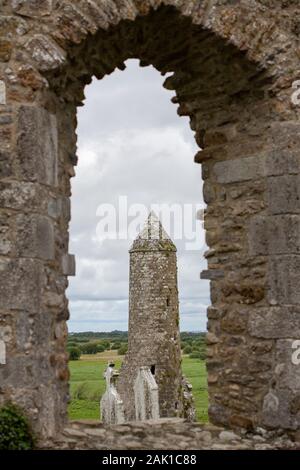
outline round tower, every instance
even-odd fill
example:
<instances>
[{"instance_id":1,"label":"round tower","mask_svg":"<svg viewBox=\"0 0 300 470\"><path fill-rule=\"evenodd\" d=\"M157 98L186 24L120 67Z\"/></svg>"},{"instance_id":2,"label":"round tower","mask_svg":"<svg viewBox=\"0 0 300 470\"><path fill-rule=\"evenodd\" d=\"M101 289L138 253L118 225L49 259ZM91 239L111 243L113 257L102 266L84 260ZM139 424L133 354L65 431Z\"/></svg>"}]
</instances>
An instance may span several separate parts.
<instances>
[{"instance_id":1,"label":"round tower","mask_svg":"<svg viewBox=\"0 0 300 470\"><path fill-rule=\"evenodd\" d=\"M154 214L150 213L145 227L134 242L130 251L129 317L128 340L128 352L121 368L117 386L124 403L126 420L135 419L135 412L133 386L139 367L148 366L153 374L158 385L160 416L165 417L182 416L183 404L180 339L179 328L179 311L177 277L177 264L176 247L164 230L160 222Z\"/></svg>"}]
</instances>

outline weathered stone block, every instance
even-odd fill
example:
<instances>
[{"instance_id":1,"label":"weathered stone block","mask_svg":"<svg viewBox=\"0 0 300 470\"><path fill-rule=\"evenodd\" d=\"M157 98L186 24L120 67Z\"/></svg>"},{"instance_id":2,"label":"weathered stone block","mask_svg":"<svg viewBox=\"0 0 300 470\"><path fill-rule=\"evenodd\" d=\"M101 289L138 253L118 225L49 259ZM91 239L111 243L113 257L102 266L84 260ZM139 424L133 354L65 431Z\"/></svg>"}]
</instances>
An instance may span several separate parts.
<instances>
[{"instance_id":1,"label":"weathered stone block","mask_svg":"<svg viewBox=\"0 0 300 470\"><path fill-rule=\"evenodd\" d=\"M47 210L50 217L57 219L62 216L65 221L69 221L71 217L71 213L70 198L66 197L55 198L51 198L49 202L48 201L48 206Z\"/></svg>"},{"instance_id":2,"label":"weathered stone block","mask_svg":"<svg viewBox=\"0 0 300 470\"><path fill-rule=\"evenodd\" d=\"M224 161L216 163L213 168L214 174L218 182L224 184L245 181L258 178L264 176L264 156L258 154L257 156Z\"/></svg>"},{"instance_id":3,"label":"weathered stone block","mask_svg":"<svg viewBox=\"0 0 300 470\"><path fill-rule=\"evenodd\" d=\"M51 221L46 217L39 215L20 215L16 217L17 237L16 246L17 252L20 257L38 258L46 260L50 260L54 259L55 251L54 229Z\"/></svg>"},{"instance_id":4,"label":"weathered stone block","mask_svg":"<svg viewBox=\"0 0 300 470\"><path fill-rule=\"evenodd\" d=\"M52 197L48 203L48 215L51 217L56 219L57 218L61 215L62 210L61 205L61 199L54 199Z\"/></svg>"},{"instance_id":5,"label":"weathered stone block","mask_svg":"<svg viewBox=\"0 0 300 470\"><path fill-rule=\"evenodd\" d=\"M200 274L200 278L204 280L213 280L220 279L224 278L224 272L223 270L211 269L209 270L203 270Z\"/></svg>"},{"instance_id":6,"label":"weathered stone block","mask_svg":"<svg viewBox=\"0 0 300 470\"><path fill-rule=\"evenodd\" d=\"M51 308L55 308L59 310L62 309L63 309L65 300L64 295L49 291L46 291L43 297L44 304L48 307Z\"/></svg>"},{"instance_id":7,"label":"weathered stone block","mask_svg":"<svg viewBox=\"0 0 300 470\"><path fill-rule=\"evenodd\" d=\"M262 424L270 428L275 428L298 429L300 422L299 417L295 416L291 414L291 406L297 394L293 394L290 390L286 389L282 389L280 390L272 390L268 392L265 396L263 401L262 418L263 421Z\"/></svg>"},{"instance_id":8,"label":"weathered stone block","mask_svg":"<svg viewBox=\"0 0 300 470\"><path fill-rule=\"evenodd\" d=\"M5 326L0 326L0 339L6 342L8 342L12 340L12 330L11 326L7 325Z\"/></svg>"},{"instance_id":9,"label":"weathered stone block","mask_svg":"<svg viewBox=\"0 0 300 470\"><path fill-rule=\"evenodd\" d=\"M203 186L203 192L204 202L207 204L211 203L215 200L216 196L214 187L207 181L206 180Z\"/></svg>"},{"instance_id":10,"label":"weathered stone block","mask_svg":"<svg viewBox=\"0 0 300 470\"><path fill-rule=\"evenodd\" d=\"M64 51L49 37L40 34L36 34L35 36L26 43L25 47L28 52L36 63L39 70L44 72L52 70L57 68L63 64L66 56Z\"/></svg>"},{"instance_id":11,"label":"weathered stone block","mask_svg":"<svg viewBox=\"0 0 300 470\"><path fill-rule=\"evenodd\" d=\"M300 127L299 120L287 121L279 121L271 123L271 134L272 144L274 149L270 156L275 164L273 167L277 172L272 174L299 173L299 167L300 161L299 157L300 133ZM269 159L267 163L272 163ZM271 174L268 170L269 176Z\"/></svg>"},{"instance_id":12,"label":"weathered stone block","mask_svg":"<svg viewBox=\"0 0 300 470\"><path fill-rule=\"evenodd\" d=\"M270 259L268 269L268 283L269 287L267 296L270 304L272 305L281 304L300 304L300 255L286 256L275 256Z\"/></svg>"},{"instance_id":13,"label":"weathered stone block","mask_svg":"<svg viewBox=\"0 0 300 470\"><path fill-rule=\"evenodd\" d=\"M9 150L11 146L12 136L12 127L10 126L0 126L0 145L3 150Z\"/></svg>"},{"instance_id":14,"label":"weathered stone block","mask_svg":"<svg viewBox=\"0 0 300 470\"><path fill-rule=\"evenodd\" d=\"M13 234L11 233L9 220L9 216L4 214L0 214L0 254L5 255L9 254L12 248L12 244Z\"/></svg>"},{"instance_id":15,"label":"weathered stone block","mask_svg":"<svg viewBox=\"0 0 300 470\"><path fill-rule=\"evenodd\" d=\"M0 366L2 363L2 365L6 364L6 345L4 341L0 339Z\"/></svg>"},{"instance_id":16,"label":"weathered stone block","mask_svg":"<svg viewBox=\"0 0 300 470\"><path fill-rule=\"evenodd\" d=\"M12 165L11 156L8 152L2 151L0 149L0 178L10 176L12 173Z\"/></svg>"},{"instance_id":17,"label":"weathered stone block","mask_svg":"<svg viewBox=\"0 0 300 470\"><path fill-rule=\"evenodd\" d=\"M13 181L9 182L0 183L0 206L3 208L19 210L23 210L29 207L33 210L38 208L43 210L43 206L46 205L46 199L45 188L35 183L25 182L17 182ZM1 158L1 152L0 154L0 160Z\"/></svg>"},{"instance_id":18,"label":"weathered stone block","mask_svg":"<svg viewBox=\"0 0 300 470\"><path fill-rule=\"evenodd\" d=\"M258 254L267 254L269 250L269 242L268 237L266 233L268 226L268 221L267 217L260 216L256 216L251 218L249 226L248 235L249 252L250 256L254 256Z\"/></svg>"},{"instance_id":19,"label":"weathered stone block","mask_svg":"<svg viewBox=\"0 0 300 470\"><path fill-rule=\"evenodd\" d=\"M208 413L211 421L215 423L222 424L227 424L230 416L230 410L224 406L220 404L216 403L209 405Z\"/></svg>"},{"instance_id":20,"label":"weathered stone block","mask_svg":"<svg viewBox=\"0 0 300 470\"><path fill-rule=\"evenodd\" d=\"M30 312L24 311L20 312L15 316L15 320L16 328L15 326L16 338L16 344L18 353L24 352L30 348L32 342L33 336L33 327L34 319L37 323L37 318L35 319L32 318Z\"/></svg>"},{"instance_id":21,"label":"weathered stone block","mask_svg":"<svg viewBox=\"0 0 300 470\"><path fill-rule=\"evenodd\" d=\"M35 314L35 319L33 331L33 340L34 344L42 347L49 342L53 340L53 335L54 325L56 320L53 315L53 313L43 307L38 314Z\"/></svg>"},{"instance_id":22,"label":"weathered stone block","mask_svg":"<svg viewBox=\"0 0 300 470\"><path fill-rule=\"evenodd\" d=\"M0 26L1 36L4 37L13 37L14 35L18 36L22 36L23 35L27 32L29 28L27 22L20 18L15 15L9 16L2 16L1 14L0 19Z\"/></svg>"},{"instance_id":23,"label":"weathered stone block","mask_svg":"<svg viewBox=\"0 0 300 470\"><path fill-rule=\"evenodd\" d=\"M56 116L41 108L22 106L19 111L18 122L18 138L17 143L18 159L21 175L25 180L34 181L49 185L57 186L58 144L57 127Z\"/></svg>"},{"instance_id":24,"label":"weathered stone block","mask_svg":"<svg viewBox=\"0 0 300 470\"><path fill-rule=\"evenodd\" d=\"M13 119L11 115L7 114L2 114L4 115L0 115L0 125L12 124L13 123Z\"/></svg>"},{"instance_id":25,"label":"weathered stone block","mask_svg":"<svg viewBox=\"0 0 300 470\"><path fill-rule=\"evenodd\" d=\"M221 320L221 329L226 332L230 334L240 334L244 332L247 328L248 316L248 311L240 309L236 310L233 309L228 312L224 316Z\"/></svg>"},{"instance_id":26,"label":"weathered stone block","mask_svg":"<svg viewBox=\"0 0 300 470\"><path fill-rule=\"evenodd\" d=\"M275 150L267 154L265 160L265 168L267 176L278 176L288 174L298 174L299 172L300 155L298 154L296 149L291 150L287 148L276 148ZM293 131L299 133L299 128L297 126Z\"/></svg>"},{"instance_id":27,"label":"weathered stone block","mask_svg":"<svg viewBox=\"0 0 300 470\"><path fill-rule=\"evenodd\" d=\"M67 338L68 334L68 330L67 325L65 321L61 321L57 323L55 327L55 337L58 339L63 339Z\"/></svg>"},{"instance_id":28,"label":"weathered stone block","mask_svg":"<svg viewBox=\"0 0 300 470\"><path fill-rule=\"evenodd\" d=\"M0 261L0 309L4 309L37 311L40 305L40 301L42 277L41 267L38 261L30 260L29 259L11 260L6 259Z\"/></svg>"},{"instance_id":29,"label":"weathered stone block","mask_svg":"<svg viewBox=\"0 0 300 470\"><path fill-rule=\"evenodd\" d=\"M91 18L103 29L107 29L109 26L109 19L108 21L109 14L104 5L100 3L93 0L79 0L80 10L84 12ZM135 9L132 1L129 7L128 3L119 7L125 6L126 11L133 8ZM112 7L116 14L119 14L115 8L115 5ZM109 8L112 8L111 4ZM132 18L134 20L134 14Z\"/></svg>"},{"instance_id":30,"label":"weathered stone block","mask_svg":"<svg viewBox=\"0 0 300 470\"><path fill-rule=\"evenodd\" d=\"M0 105L5 105L6 103L6 89L5 82L1 80L0 81Z\"/></svg>"},{"instance_id":31,"label":"weathered stone block","mask_svg":"<svg viewBox=\"0 0 300 470\"><path fill-rule=\"evenodd\" d=\"M300 216L296 215L275 215L273 216L256 216L251 219L249 226L248 236L249 246L249 252L251 256L273 254L279 254L300 253Z\"/></svg>"},{"instance_id":32,"label":"weathered stone block","mask_svg":"<svg viewBox=\"0 0 300 470\"><path fill-rule=\"evenodd\" d=\"M293 347L294 339L286 339L277 341L276 346L276 363L275 374L277 378L277 388L289 389L292 391L300 391L300 365L296 364L293 364L292 358L294 351ZM298 333L299 333L299 324L298 326ZM298 338L300 338L300 335L298 334ZM287 322L290 319L286 319ZM300 323L300 320L297 321ZM298 313L299 316L299 310Z\"/></svg>"},{"instance_id":33,"label":"weathered stone block","mask_svg":"<svg viewBox=\"0 0 300 470\"><path fill-rule=\"evenodd\" d=\"M21 15L31 17L38 17L50 14L52 9L52 0L12 0L12 6L14 11Z\"/></svg>"},{"instance_id":34,"label":"weathered stone block","mask_svg":"<svg viewBox=\"0 0 300 470\"><path fill-rule=\"evenodd\" d=\"M275 307L256 309L249 312L249 321L248 326L250 335L260 338L268 339L289 338L300 338L300 308L297 306L293 307Z\"/></svg>"},{"instance_id":35,"label":"weathered stone block","mask_svg":"<svg viewBox=\"0 0 300 470\"><path fill-rule=\"evenodd\" d=\"M7 355L6 369L7 379L11 387L18 389L26 387L30 388L34 388L36 383L40 382L40 384L49 382L51 375L49 360L36 352L32 351L30 355Z\"/></svg>"},{"instance_id":36,"label":"weathered stone block","mask_svg":"<svg viewBox=\"0 0 300 470\"><path fill-rule=\"evenodd\" d=\"M267 189L268 211L273 214L288 213L300 213L300 175L285 175L283 176L273 177L269 177L267 181Z\"/></svg>"},{"instance_id":37,"label":"weathered stone block","mask_svg":"<svg viewBox=\"0 0 300 470\"><path fill-rule=\"evenodd\" d=\"M69 276L75 276L76 272L75 256L70 254L65 254L62 258L62 271L64 275Z\"/></svg>"},{"instance_id":38,"label":"weathered stone block","mask_svg":"<svg viewBox=\"0 0 300 470\"><path fill-rule=\"evenodd\" d=\"M38 312L32 312L24 310L21 310L13 314L15 325L14 329L16 342L17 352L20 353L32 351L37 351L39 347L45 348L53 339L55 319L54 315L49 311L43 308Z\"/></svg>"}]
</instances>

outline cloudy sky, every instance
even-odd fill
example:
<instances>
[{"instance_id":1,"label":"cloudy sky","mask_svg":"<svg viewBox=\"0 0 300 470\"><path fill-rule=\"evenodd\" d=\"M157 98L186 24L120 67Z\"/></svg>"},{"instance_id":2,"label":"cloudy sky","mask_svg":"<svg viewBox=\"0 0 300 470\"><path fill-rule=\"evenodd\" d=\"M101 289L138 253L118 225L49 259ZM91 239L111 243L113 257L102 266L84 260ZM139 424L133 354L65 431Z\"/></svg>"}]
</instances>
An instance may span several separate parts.
<instances>
[{"instance_id":1,"label":"cloudy sky","mask_svg":"<svg viewBox=\"0 0 300 470\"><path fill-rule=\"evenodd\" d=\"M119 196L127 197L128 205L133 211L132 204L142 204L148 208L153 204L192 204L192 208L203 205L202 192L201 167L192 161L197 149L187 118L179 118L176 112L176 106L170 102L173 94L162 87L164 79L153 67L139 68L138 61L129 60L125 72L117 71L100 81L95 80L86 89L85 106L79 109L78 146L79 163L72 181L72 219L70 229L70 252L76 255L77 277L71 278L67 294L70 301L70 312L69 331L110 331L114 329L127 330L128 314L128 283L129 261L128 250L133 240L128 239L109 239L101 234L101 222L106 208L105 204L110 204L119 216ZM181 324L181 331L206 330L206 306L210 303L208 281L200 280L199 273L206 265L203 255L205 250L201 221L196 222L193 213L193 228L197 230L198 241L191 246L186 239L175 241L178 249L178 272ZM188 219L184 217L185 231L191 227L186 227ZM134 217L129 217L129 223Z\"/></svg>"}]
</instances>

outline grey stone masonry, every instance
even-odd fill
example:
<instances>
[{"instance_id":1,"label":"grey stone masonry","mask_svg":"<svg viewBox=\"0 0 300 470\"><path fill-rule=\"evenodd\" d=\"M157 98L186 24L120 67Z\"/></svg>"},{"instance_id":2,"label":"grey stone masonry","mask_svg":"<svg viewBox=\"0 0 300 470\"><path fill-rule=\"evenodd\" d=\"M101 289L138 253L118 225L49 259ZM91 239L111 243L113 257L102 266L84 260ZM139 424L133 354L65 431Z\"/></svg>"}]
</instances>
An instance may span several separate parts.
<instances>
[{"instance_id":1,"label":"grey stone masonry","mask_svg":"<svg viewBox=\"0 0 300 470\"><path fill-rule=\"evenodd\" d=\"M41 443L39 447L43 449L80 450L105 450L109 449L124 450L221 450L300 450L299 434L296 441L291 439L287 433L270 431L260 427L251 432L236 430L232 431L210 424L192 423L176 418L165 418L165 419L140 422L132 422L116 426L105 426L95 421L73 421L59 434L52 439Z\"/></svg>"},{"instance_id":2,"label":"grey stone masonry","mask_svg":"<svg viewBox=\"0 0 300 470\"><path fill-rule=\"evenodd\" d=\"M6 103L6 89L5 84L1 79L0 82L0 105L5 105Z\"/></svg>"},{"instance_id":3,"label":"grey stone masonry","mask_svg":"<svg viewBox=\"0 0 300 470\"><path fill-rule=\"evenodd\" d=\"M160 222L154 214L150 213L144 228L134 242L130 251L129 319L128 334L128 352L125 357L117 384L117 389L123 401L127 421L134 420L136 415L134 392L134 386L140 367L148 367L153 374L158 387L159 405L159 416L164 417L182 416L184 411L181 364L181 355L179 325L179 308L178 299L176 247L164 230Z\"/></svg>"}]
</instances>

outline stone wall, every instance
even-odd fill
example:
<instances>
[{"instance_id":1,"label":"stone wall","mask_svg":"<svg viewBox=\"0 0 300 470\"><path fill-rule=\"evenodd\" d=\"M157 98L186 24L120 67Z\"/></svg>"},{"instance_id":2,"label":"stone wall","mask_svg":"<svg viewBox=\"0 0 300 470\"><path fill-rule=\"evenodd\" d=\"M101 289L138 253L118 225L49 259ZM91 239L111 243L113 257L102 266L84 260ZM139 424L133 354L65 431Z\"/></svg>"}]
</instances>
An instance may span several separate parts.
<instances>
[{"instance_id":1,"label":"stone wall","mask_svg":"<svg viewBox=\"0 0 300 470\"><path fill-rule=\"evenodd\" d=\"M299 436L290 436L286 433L267 430L259 427L253 432L234 430L229 430L209 424L189 423L182 419L172 419L162 419L158 421L132 422L116 426L104 426L94 421L87 421L73 422L53 439L41 442L40 447L44 449L81 450L203 450L289 450L300 450Z\"/></svg>"},{"instance_id":2,"label":"stone wall","mask_svg":"<svg viewBox=\"0 0 300 470\"><path fill-rule=\"evenodd\" d=\"M165 88L174 90L173 102L178 105L178 114L189 116L197 143L203 150L195 156L196 162L201 163L207 209L205 216L208 269L201 276L211 280L211 306L208 310L208 376L211 421L249 427L262 423L271 427L297 429L300 422L299 367L291 363L291 347L300 330L299 302L299 184L299 109L291 103L292 83L299 78L299 4L291 0L265 1L195 0L87 0L74 2L50 0L2 0L0 8L0 327L5 327L6 364L0 364L0 403L11 398L26 409L36 430L44 436L54 435L65 424L68 395L68 375L66 347L66 321L68 317L68 304L65 294L68 276L74 272L74 259L68 255L68 225L70 217L70 178L75 175L76 155L76 106L82 105L85 85L95 76L100 79L117 68L124 69L124 60L132 57L140 59L143 66L153 64L161 73L174 72L165 82Z\"/></svg>"}]
</instances>

